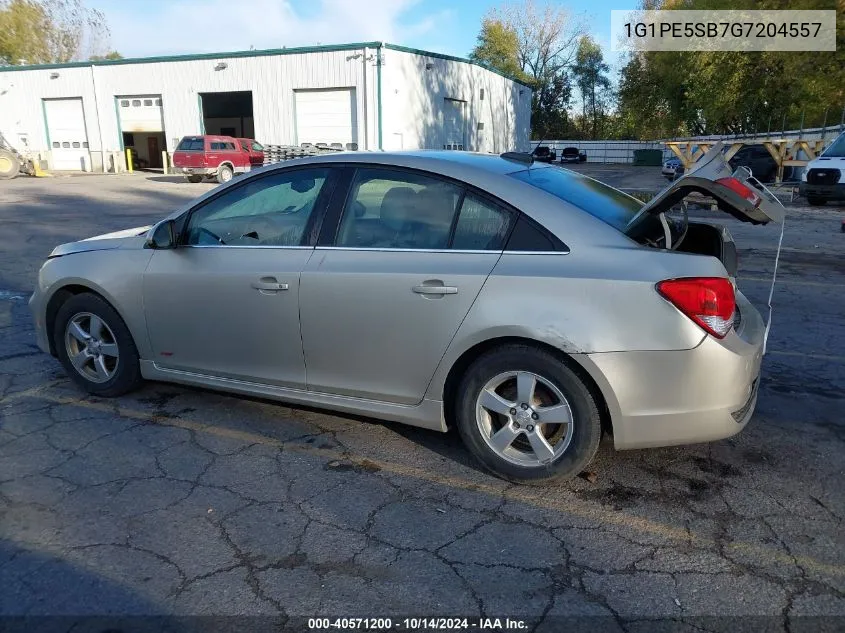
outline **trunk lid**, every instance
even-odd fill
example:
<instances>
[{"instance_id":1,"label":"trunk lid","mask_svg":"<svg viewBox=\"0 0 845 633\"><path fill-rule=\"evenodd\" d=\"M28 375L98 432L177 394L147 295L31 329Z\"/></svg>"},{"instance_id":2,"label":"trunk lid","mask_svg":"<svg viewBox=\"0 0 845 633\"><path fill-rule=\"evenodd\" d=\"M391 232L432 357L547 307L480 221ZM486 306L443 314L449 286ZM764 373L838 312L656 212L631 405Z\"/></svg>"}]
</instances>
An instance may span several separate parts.
<instances>
[{"instance_id":1,"label":"trunk lid","mask_svg":"<svg viewBox=\"0 0 845 633\"><path fill-rule=\"evenodd\" d=\"M750 172L742 167L733 171L724 157L721 143L717 143L684 175L671 183L642 208L640 215L647 213L657 215L668 211L676 204L692 193L699 193L714 199L718 205L719 209L742 221L754 224L766 224L772 221L782 223L786 212L783 206L771 192L751 176ZM744 197L735 182L753 191L759 200Z\"/></svg>"}]
</instances>

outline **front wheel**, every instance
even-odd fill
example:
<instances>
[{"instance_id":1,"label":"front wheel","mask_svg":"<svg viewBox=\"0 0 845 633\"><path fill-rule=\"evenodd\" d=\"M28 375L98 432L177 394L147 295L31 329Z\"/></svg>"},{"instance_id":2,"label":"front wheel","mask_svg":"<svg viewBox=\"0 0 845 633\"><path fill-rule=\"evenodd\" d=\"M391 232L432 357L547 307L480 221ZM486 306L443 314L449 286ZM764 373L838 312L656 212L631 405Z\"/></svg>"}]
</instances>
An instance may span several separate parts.
<instances>
[{"instance_id":1,"label":"front wheel","mask_svg":"<svg viewBox=\"0 0 845 633\"><path fill-rule=\"evenodd\" d=\"M222 165L218 167L217 175L217 179L218 183L224 183L228 182L233 179L234 173L232 168L227 165Z\"/></svg>"},{"instance_id":2,"label":"front wheel","mask_svg":"<svg viewBox=\"0 0 845 633\"><path fill-rule=\"evenodd\" d=\"M601 436L601 423L597 403L582 379L559 358L546 350L528 345L507 345L482 355L470 366L461 383L456 409L458 430L463 441L472 454L489 470L498 476L513 482L529 483L552 479L567 479L578 475L595 456Z\"/></svg>"},{"instance_id":3,"label":"front wheel","mask_svg":"<svg viewBox=\"0 0 845 633\"><path fill-rule=\"evenodd\" d=\"M138 387L142 382L139 363L139 356L131 334L115 309L99 296L87 292L70 298L58 309L53 334L54 345L59 359L71 379L83 389L98 396L111 397L122 395Z\"/></svg>"},{"instance_id":4,"label":"front wheel","mask_svg":"<svg viewBox=\"0 0 845 633\"><path fill-rule=\"evenodd\" d=\"M808 203L812 206L822 206L826 204L826 199L820 197L812 196L808 196L807 199Z\"/></svg>"}]
</instances>

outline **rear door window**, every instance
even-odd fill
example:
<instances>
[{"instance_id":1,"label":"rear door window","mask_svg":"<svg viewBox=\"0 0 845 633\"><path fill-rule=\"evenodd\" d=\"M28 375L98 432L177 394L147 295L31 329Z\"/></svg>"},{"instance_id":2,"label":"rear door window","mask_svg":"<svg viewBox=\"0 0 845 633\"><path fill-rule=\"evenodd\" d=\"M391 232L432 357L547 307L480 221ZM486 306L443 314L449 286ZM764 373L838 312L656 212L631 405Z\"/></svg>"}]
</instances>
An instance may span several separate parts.
<instances>
[{"instance_id":1,"label":"rear door window","mask_svg":"<svg viewBox=\"0 0 845 633\"><path fill-rule=\"evenodd\" d=\"M177 151L204 151L204 140L201 138L184 138L177 147Z\"/></svg>"}]
</instances>

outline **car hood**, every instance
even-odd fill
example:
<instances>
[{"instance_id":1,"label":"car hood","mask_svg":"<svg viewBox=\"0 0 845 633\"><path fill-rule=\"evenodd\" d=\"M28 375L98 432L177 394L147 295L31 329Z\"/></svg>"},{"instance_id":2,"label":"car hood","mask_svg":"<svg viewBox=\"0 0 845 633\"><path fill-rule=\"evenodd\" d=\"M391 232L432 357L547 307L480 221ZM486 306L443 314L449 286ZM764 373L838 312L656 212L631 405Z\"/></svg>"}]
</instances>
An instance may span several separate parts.
<instances>
[{"instance_id":1,"label":"car hood","mask_svg":"<svg viewBox=\"0 0 845 633\"><path fill-rule=\"evenodd\" d=\"M145 226L108 233L57 246L51 253L49 257L56 257L75 253L123 248L142 248L145 242L147 234L151 227Z\"/></svg>"}]
</instances>

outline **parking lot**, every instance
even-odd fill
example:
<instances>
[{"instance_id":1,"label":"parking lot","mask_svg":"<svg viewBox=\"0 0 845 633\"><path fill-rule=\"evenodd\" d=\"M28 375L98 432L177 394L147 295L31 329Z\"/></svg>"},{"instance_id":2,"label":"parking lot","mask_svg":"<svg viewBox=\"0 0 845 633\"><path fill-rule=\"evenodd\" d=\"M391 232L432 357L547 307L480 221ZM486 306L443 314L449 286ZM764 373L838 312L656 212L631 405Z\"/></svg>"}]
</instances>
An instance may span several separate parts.
<instances>
[{"instance_id":1,"label":"parking lot","mask_svg":"<svg viewBox=\"0 0 845 633\"><path fill-rule=\"evenodd\" d=\"M841 630L845 617L845 279L843 207L810 208L801 200L789 205L774 303L774 316L756 414L744 433L714 444L616 453L606 437L589 474L568 483L539 487L512 486L477 469L454 433L445 434L172 385L148 384L140 391L113 401L88 397L72 386L57 361L36 349L27 302L40 265L55 244L151 223L215 184L187 184L177 177L138 174L18 179L0 184L0 558L1 615L273 615L302 627L302 616L483 616L524 619L531 631L559 631L582 623L594 630L652 631L651 618L673 619L683 630ZM779 226L752 227L723 216L739 246L739 286L762 311L766 307ZM663 186L658 169L583 164L577 168L611 184L636 189Z\"/></svg>"}]
</instances>

